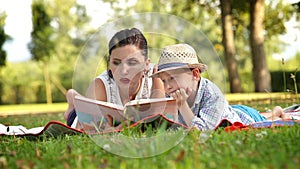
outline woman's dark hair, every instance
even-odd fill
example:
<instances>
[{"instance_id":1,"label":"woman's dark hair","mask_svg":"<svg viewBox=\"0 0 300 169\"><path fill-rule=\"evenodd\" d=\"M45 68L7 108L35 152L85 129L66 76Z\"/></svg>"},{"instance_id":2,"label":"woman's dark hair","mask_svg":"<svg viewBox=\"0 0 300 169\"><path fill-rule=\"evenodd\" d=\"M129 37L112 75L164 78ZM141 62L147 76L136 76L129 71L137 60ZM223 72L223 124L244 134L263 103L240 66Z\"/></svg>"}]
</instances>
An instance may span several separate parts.
<instances>
[{"instance_id":1,"label":"woman's dark hair","mask_svg":"<svg viewBox=\"0 0 300 169\"><path fill-rule=\"evenodd\" d=\"M141 49L141 52L145 59L145 60L148 59L148 47L146 38L144 36L141 31L136 28L131 28L133 29L125 29L118 32L113 36L109 42L109 54L107 67L109 64L110 57L112 50L113 50L119 47L122 47L128 45L133 45L137 47L139 49ZM112 79L112 74L110 70L108 71L109 75Z\"/></svg>"},{"instance_id":2,"label":"woman's dark hair","mask_svg":"<svg viewBox=\"0 0 300 169\"><path fill-rule=\"evenodd\" d=\"M112 37L109 43L109 55L111 55L112 50L116 48L121 47L128 45L133 45L137 47L142 50L142 54L145 58L145 61L148 57L148 47L146 38L144 36L141 31L136 28L131 28L133 29L125 29L118 32Z\"/></svg>"}]
</instances>

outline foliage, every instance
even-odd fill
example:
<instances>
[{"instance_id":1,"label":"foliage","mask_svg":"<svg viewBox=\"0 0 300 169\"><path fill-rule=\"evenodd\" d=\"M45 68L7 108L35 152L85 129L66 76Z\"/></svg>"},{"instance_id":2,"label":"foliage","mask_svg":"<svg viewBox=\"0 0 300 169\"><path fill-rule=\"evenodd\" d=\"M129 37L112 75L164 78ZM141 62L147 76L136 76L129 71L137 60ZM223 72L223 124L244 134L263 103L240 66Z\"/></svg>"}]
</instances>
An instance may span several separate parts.
<instances>
[{"instance_id":1,"label":"foliage","mask_svg":"<svg viewBox=\"0 0 300 169\"><path fill-rule=\"evenodd\" d=\"M74 63L80 52L80 48L84 43L89 33L84 30L85 25L89 20L88 15L87 17L85 7L77 4L74 0L72 1L64 2L56 0L57 1L40 1L34 2L32 6L33 16L33 24L32 41L29 46L35 60L42 61L41 67L43 70L45 82L45 89L41 88L39 89L46 92L47 103L51 103L53 97L57 101L65 101L65 95L67 88L72 88L72 75L74 68ZM57 90L61 93L59 95L55 95L56 93L52 90Z\"/></svg>"},{"instance_id":2,"label":"foliage","mask_svg":"<svg viewBox=\"0 0 300 169\"><path fill-rule=\"evenodd\" d=\"M6 51L4 51L3 47L5 43L11 40L11 37L5 33L4 27L5 23L6 15L4 12L0 12L0 104L3 104L3 100L2 98L4 94L4 86L2 78L2 70L4 66L5 68L6 63L6 59L7 55Z\"/></svg>"},{"instance_id":3,"label":"foliage","mask_svg":"<svg viewBox=\"0 0 300 169\"><path fill-rule=\"evenodd\" d=\"M29 103L36 102L37 100L36 95L38 91L38 87L43 85L43 83L42 74L36 63L32 61L27 61L29 62L23 62L11 64L10 63L2 70L1 75L2 79L0 80L4 83L3 103L9 104L18 103L16 104L23 103Z\"/></svg>"},{"instance_id":4,"label":"foliage","mask_svg":"<svg viewBox=\"0 0 300 169\"><path fill-rule=\"evenodd\" d=\"M49 67L49 72L50 86L52 90L52 97L54 102L58 102L65 101L64 93L69 88L74 87L84 94L89 81L101 72L106 69L106 61L98 57L108 56L106 51L107 39L98 39L87 42L90 36L97 31L88 27L89 17L87 16L85 7L77 4L75 0L67 1L51 0L33 1L39 4L37 7L43 11L40 15L32 18L46 24L43 26L35 26L36 30L42 31L42 36L37 32L34 33L36 38L36 44L43 44L39 50L37 50L40 54L34 56L46 60ZM113 19L123 17L131 14L147 12L159 12L162 14L170 14L175 15L191 23L197 28L201 29L203 33L210 40L219 56L222 63L224 63L221 29L220 11L218 0L200 1L194 0L190 1L164 0L142 1L128 1L104 0L104 2L110 3L114 12ZM33 62L25 62L23 63L7 63L7 67L2 67L0 81L5 81L3 87L5 91L2 97L5 103L13 104L18 100L23 103L42 102L46 101L46 97L43 79L41 70L45 65ZM299 13L293 12L298 9L286 4L281 0L276 1L266 1L266 35L265 47L268 61L269 70L274 71L294 71L299 65L299 52L295 57L285 61L284 65L271 57L275 53L281 53L286 44L280 41L279 35L285 32L284 22L294 16L298 17ZM248 5L247 1L232 0L233 10L236 52L236 58L239 64L239 71L241 75L243 88L245 92L250 92L254 90L251 70L252 66L250 56L250 50L248 41L249 35L248 27L249 23ZM166 45L179 42L174 37L160 36L154 36L150 31L145 33L149 43L149 47L153 49L150 53L151 62L157 63L159 56L159 50ZM35 70L29 81L23 78L24 82L10 80L8 75L13 75L12 77L20 76L21 72L13 68L15 65L24 72L33 72L32 68L24 64L31 64ZM182 33L185 37L189 37L194 44L200 41L190 29L184 29ZM169 30L170 24L167 20L160 23L161 30ZM152 21L142 23L145 28L155 25ZM203 76L211 77L211 74L204 73ZM16 92L20 93L19 99L16 99ZM217 76L222 76L222 73L212 73ZM49 54L49 57L42 57L42 51L45 55ZM213 63L209 70L215 70ZM18 85L21 90L16 90ZM5 58L1 56L0 60ZM80 51L84 48L85 51Z\"/></svg>"},{"instance_id":5,"label":"foliage","mask_svg":"<svg viewBox=\"0 0 300 169\"><path fill-rule=\"evenodd\" d=\"M45 1L33 1L32 8L32 14L33 30L31 33L32 41L28 46L32 55L35 60L39 61L48 62L52 52L54 48L54 40L52 36L53 32L53 29L50 24L51 23L51 19L49 15L46 10L46 8L43 2Z\"/></svg>"},{"instance_id":6,"label":"foliage","mask_svg":"<svg viewBox=\"0 0 300 169\"><path fill-rule=\"evenodd\" d=\"M0 68L4 66L5 66L6 60L6 51L3 50L3 46L6 41L11 39L10 38L6 33L5 34L4 27L5 23L6 15L5 13L0 13Z\"/></svg>"},{"instance_id":7,"label":"foliage","mask_svg":"<svg viewBox=\"0 0 300 169\"><path fill-rule=\"evenodd\" d=\"M168 0L170 1L160 0L148 1L148 2L137 0L135 5L133 4L126 6L121 6L121 1L111 0L107 0L104 2L109 2L115 12L115 17L120 17L125 14L130 15L130 14L148 12L156 12L172 14L183 18L190 22L203 31L203 32L211 41L220 57L221 60L224 64L225 60L223 53L221 27L215 25L221 25L219 2L218 0L202 1L184 1ZM241 74L250 73L249 78L245 77L242 77L242 85L245 86L244 91L253 91L252 87L246 87L249 85L253 85L252 71L252 67L249 40L249 5L248 1L232 0L232 6L233 26L235 35L236 57L239 67L238 67ZM266 45L265 47L268 60L272 60L272 54L277 53L285 48L285 43L279 40L278 36L284 33L286 29L284 25L286 21L290 20L293 15L297 15L296 8L280 0L278 1L266 1L265 19L266 37L265 41ZM183 33L188 33L188 30L184 30ZM164 25L163 21L160 25ZM274 27L275 24L277 28Z\"/></svg>"},{"instance_id":8,"label":"foliage","mask_svg":"<svg viewBox=\"0 0 300 169\"><path fill-rule=\"evenodd\" d=\"M294 93L298 90L299 92L300 88L300 77L291 75L295 75L295 71L284 71L286 72L278 71L273 71L275 72L271 72L272 80L272 91L274 92L290 92ZM281 82L283 82L284 81L283 76L284 78L283 73L285 73L286 81L286 91L285 91L284 87ZM296 83L298 87L296 89L295 87L295 83Z\"/></svg>"}]
</instances>

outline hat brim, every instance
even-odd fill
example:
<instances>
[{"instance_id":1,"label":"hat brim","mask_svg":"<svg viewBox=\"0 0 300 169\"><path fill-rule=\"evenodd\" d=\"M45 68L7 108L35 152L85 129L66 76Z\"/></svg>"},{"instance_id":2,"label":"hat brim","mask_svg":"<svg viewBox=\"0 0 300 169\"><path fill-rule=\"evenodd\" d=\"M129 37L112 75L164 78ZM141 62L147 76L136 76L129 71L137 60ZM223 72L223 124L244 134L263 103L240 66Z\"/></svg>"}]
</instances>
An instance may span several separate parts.
<instances>
[{"instance_id":1,"label":"hat brim","mask_svg":"<svg viewBox=\"0 0 300 169\"><path fill-rule=\"evenodd\" d=\"M159 77L160 74L167 71L169 72L176 73L176 72L181 70L184 69L198 68L200 71L200 73L202 73L208 69L208 66L204 64L200 63L196 63L198 64L188 64L183 66L175 67L171 67L160 70L156 72L149 76L153 78L154 77Z\"/></svg>"}]
</instances>

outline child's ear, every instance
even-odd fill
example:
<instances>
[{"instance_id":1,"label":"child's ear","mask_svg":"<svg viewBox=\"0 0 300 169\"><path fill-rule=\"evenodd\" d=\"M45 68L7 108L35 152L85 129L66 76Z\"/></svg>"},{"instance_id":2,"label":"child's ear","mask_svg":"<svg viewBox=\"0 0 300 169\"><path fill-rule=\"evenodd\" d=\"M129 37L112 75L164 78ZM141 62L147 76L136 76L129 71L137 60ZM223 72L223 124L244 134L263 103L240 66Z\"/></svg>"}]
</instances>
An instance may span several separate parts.
<instances>
[{"instance_id":1,"label":"child's ear","mask_svg":"<svg viewBox=\"0 0 300 169\"><path fill-rule=\"evenodd\" d=\"M193 76L197 78L200 76L200 70L198 68L194 68L192 71Z\"/></svg>"}]
</instances>

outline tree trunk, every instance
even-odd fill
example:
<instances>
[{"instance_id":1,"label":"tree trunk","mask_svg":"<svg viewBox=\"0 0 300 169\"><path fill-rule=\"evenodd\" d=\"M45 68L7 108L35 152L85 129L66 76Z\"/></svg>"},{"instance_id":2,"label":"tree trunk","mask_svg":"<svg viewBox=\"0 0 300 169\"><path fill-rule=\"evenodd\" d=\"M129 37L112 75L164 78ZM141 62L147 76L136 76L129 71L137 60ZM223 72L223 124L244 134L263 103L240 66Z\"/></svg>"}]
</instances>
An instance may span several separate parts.
<instances>
[{"instance_id":1,"label":"tree trunk","mask_svg":"<svg viewBox=\"0 0 300 169\"><path fill-rule=\"evenodd\" d=\"M4 93L3 86L4 88L3 83L0 79L0 105L4 104L3 103L2 96L4 96Z\"/></svg>"},{"instance_id":2,"label":"tree trunk","mask_svg":"<svg viewBox=\"0 0 300 169\"><path fill-rule=\"evenodd\" d=\"M253 77L255 85L255 92L260 92L271 91L271 80L270 73L267 67L265 51L264 50L264 11L265 9L264 4L264 0L250 0L250 44L251 48L252 60L253 68L252 66Z\"/></svg>"},{"instance_id":3,"label":"tree trunk","mask_svg":"<svg viewBox=\"0 0 300 169\"><path fill-rule=\"evenodd\" d=\"M20 89L21 91L21 85L20 84L16 84L14 88L15 94L15 104L21 104L22 100L21 93Z\"/></svg>"},{"instance_id":4,"label":"tree trunk","mask_svg":"<svg viewBox=\"0 0 300 169\"><path fill-rule=\"evenodd\" d=\"M2 97L4 96L4 87L3 82L4 81L0 80L0 105L4 104L3 103ZM4 79L2 77L2 68L0 64L0 79Z\"/></svg>"},{"instance_id":5,"label":"tree trunk","mask_svg":"<svg viewBox=\"0 0 300 169\"><path fill-rule=\"evenodd\" d=\"M48 63L44 63L44 70L43 68L44 72L44 76L45 84L46 94L47 104L52 104L52 93L51 84L49 76L48 65Z\"/></svg>"},{"instance_id":6,"label":"tree trunk","mask_svg":"<svg viewBox=\"0 0 300 169\"><path fill-rule=\"evenodd\" d=\"M242 92L241 83L240 77L238 73L237 62L235 58L236 52L234 42L234 34L232 26L231 7L231 0L220 0L221 5L222 21L223 40L222 41L224 47L226 63L227 70L229 78L230 86L230 92L233 93L237 93Z\"/></svg>"}]
</instances>

